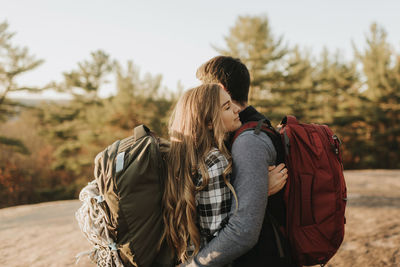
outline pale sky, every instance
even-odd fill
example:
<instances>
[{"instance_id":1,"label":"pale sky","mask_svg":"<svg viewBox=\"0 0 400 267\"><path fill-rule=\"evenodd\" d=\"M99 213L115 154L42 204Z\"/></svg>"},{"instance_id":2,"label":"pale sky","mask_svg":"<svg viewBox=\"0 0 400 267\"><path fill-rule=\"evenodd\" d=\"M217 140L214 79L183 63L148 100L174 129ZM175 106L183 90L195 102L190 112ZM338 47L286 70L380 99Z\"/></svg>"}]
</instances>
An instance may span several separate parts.
<instances>
[{"instance_id":1,"label":"pale sky","mask_svg":"<svg viewBox=\"0 0 400 267\"><path fill-rule=\"evenodd\" d=\"M332 52L340 48L345 57L351 58L353 54L352 41L361 49L365 44L365 36L372 22L376 22L388 32L388 40L395 47L396 51L400 51L400 0L394 0L274 0L212 0L195 1L185 0L67 0L0 0L0 22L5 21L9 22L9 30L16 33L12 43L28 47L31 53L44 60L45 64L21 78L21 83L29 85L43 85L51 81L60 81L63 72L75 69L78 62L89 58L91 52L100 48L125 65L126 60L133 60L134 64L140 67L142 75L147 73L163 75L163 85L172 90L176 89L179 80L186 89L200 84L195 77L196 68L218 53L210 45L224 47L224 39L239 15L267 15L273 32L277 36L282 36L290 46L297 45L311 49L316 57L325 45Z\"/></svg>"}]
</instances>

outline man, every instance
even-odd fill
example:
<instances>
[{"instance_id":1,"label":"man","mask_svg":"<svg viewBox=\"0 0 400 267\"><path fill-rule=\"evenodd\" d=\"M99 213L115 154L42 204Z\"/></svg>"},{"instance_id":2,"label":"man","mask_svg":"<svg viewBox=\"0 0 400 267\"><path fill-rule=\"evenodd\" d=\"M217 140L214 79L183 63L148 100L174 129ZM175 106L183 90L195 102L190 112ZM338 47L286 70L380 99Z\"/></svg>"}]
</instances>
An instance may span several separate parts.
<instances>
[{"instance_id":1,"label":"man","mask_svg":"<svg viewBox=\"0 0 400 267\"><path fill-rule=\"evenodd\" d=\"M238 208L235 212L236 203L232 203L232 208L228 224L187 264L191 266L221 266L231 263L235 266L292 266L286 243L279 231L279 226L285 225L285 211L281 192L268 198L268 170L270 165L276 165L277 153L270 138L263 132L256 134L252 131L247 131L240 134L235 140L232 146L233 170L231 182L236 192L238 199ZM218 56L204 63L197 71L196 76L204 83L219 83L229 92L234 103L240 107L240 119L243 123L265 119L254 107L248 105L248 97L250 82L250 76L247 68L239 59L223 56ZM275 187L278 181L269 181ZM268 210L266 214L267 203L268 201Z\"/></svg>"}]
</instances>

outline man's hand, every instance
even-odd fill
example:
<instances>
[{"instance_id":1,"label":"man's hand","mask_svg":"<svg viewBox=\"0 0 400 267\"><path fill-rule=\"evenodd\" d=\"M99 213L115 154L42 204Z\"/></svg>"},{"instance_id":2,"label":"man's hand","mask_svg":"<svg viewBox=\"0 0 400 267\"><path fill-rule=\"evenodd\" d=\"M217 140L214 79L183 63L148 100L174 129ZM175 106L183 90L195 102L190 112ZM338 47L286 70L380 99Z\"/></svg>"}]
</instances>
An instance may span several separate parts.
<instances>
[{"instance_id":1,"label":"man's hand","mask_svg":"<svg viewBox=\"0 0 400 267\"><path fill-rule=\"evenodd\" d=\"M282 163L277 166L269 166L269 171L268 178L269 176L268 191L268 196L270 196L276 193L282 189L286 183L286 180L288 176L287 172L288 172L286 168L285 169L285 164Z\"/></svg>"}]
</instances>

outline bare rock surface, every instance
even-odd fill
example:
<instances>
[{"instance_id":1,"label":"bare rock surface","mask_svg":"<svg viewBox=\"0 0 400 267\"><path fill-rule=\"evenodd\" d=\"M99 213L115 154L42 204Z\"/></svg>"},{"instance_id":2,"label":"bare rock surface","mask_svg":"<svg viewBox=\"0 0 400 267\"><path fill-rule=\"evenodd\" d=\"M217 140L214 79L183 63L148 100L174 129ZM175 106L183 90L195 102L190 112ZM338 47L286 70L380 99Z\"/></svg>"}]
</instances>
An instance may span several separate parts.
<instances>
[{"instance_id":1,"label":"bare rock surface","mask_svg":"<svg viewBox=\"0 0 400 267\"><path fill-rule=\"evenodd\" d=\"M370 266L400 266L400 170L363 170L359 171L345 171L348 194L348 205L346 211L347 222L345 239L338 252L327 265L328 267L341 266L363 267ZM92 248L80 231L73 215L80 205L79 200L71 200L19 206L0 209L0 266L94 266L86 257L82 258L79 263L75 265L75 255L83 251L87 251Z\"/></svg>"}]
</instances>

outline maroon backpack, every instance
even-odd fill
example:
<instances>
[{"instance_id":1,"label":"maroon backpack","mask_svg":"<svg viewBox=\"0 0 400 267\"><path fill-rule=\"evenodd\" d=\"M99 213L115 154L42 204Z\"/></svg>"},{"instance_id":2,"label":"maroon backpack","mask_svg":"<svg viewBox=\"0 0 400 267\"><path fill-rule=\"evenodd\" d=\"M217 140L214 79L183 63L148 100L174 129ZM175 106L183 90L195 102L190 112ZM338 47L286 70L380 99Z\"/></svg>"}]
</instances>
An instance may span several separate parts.
<instances>
[{"instance_id":1,"label":"maroon backpack","mask_svg":"<svg viewBox=\"0 0 400 267\"><path fill-rule=\"evenodd\" d=\"M278 134L267 120L246 123L236 132L233 140L244 131L253 130L257 134L262 131L269 135L277 151L279 157L284 157L289 176L284 189L284 199L286 206L286 227L284 231L289 241L293 258L300 265L307 265L326 264L336 252L344 239L345 209L347 198L340 149L340 141L328 126L324 125L299 123L294 116L287 116L282 121Z\"/></svg>"}]
</instances>

